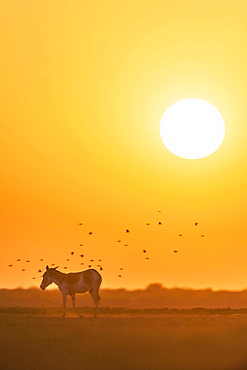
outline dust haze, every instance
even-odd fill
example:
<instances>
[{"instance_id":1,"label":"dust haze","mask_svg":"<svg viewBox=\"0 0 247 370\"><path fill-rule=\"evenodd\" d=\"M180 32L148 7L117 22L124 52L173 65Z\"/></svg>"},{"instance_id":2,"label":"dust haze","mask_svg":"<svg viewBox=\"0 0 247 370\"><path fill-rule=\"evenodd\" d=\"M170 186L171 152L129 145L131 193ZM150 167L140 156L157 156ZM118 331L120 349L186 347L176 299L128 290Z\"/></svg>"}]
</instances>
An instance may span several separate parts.
<instances>
[{"instance_id":1,"label":"dust haze","mask_svg":"<svg viewBox=\"0 0 247 370\"><path fill-rule=\"evenodd\" d=\"M145 289L129 290L123 289L101 289L100 294L101 298L100 307L117 307L141 309L153 308L162 309L160 308L191 309L195 307L199 307L211 309L218 308L225 308L229 307L233 309L240 308L247 308L247 290L237 291L229 291L225 290L219 291L214 291L211 289L204 289L200 290L176 288L165 288L159 283L151 283ZM61 307L62 303L61 292L56 288L43 291L37 288L23 289L0 289L0 307ZM77 294L77 304L79 307L92 306L92 300L89 294ZM70 304L68 298L68 305Z\"/></svg>"}]
</instances>

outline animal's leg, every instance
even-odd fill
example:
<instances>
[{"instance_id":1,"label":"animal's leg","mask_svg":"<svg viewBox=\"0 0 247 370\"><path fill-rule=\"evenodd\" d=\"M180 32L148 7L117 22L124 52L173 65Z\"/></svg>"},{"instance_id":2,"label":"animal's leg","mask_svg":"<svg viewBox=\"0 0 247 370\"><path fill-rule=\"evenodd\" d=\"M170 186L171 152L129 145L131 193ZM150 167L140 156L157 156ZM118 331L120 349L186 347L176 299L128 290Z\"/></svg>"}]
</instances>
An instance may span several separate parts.
<instances>
[{"instance_id":1,"label":"animal's leg","mask_svg":"<svg viewBox=\"0 0 247 370\"><path fill-rule=\"evenodd\" d=\"M76 308L75 298L75 294L69 294L71 295L73 307L75 311L76 311L80 318L81 317L85 317L81 314L80 313L77 307Z\"/></svg>"},{"instance_id":2,"label":"animal's leg","mask_svg":"<svg viewBox=\"0 0 247 370\"><path fill-rule=\"evenodd\" d=\"M63 298L63 312L62 317L64 317L66 313L66 306L67 298L67 294L62 294Z\"/></svg>"},{"instance_id":3,"label":"animal's leg","mask_svg":"<svg viewBox=\"0 0 247 370\"><path fill-rule=\"evenodd\" d=\"M95 306L94 317L97 317L98 315L98 306L100 299L100 297L98 291L91 291L90 293L93 300L94 300Z\"/></svg>"}]
</instances>

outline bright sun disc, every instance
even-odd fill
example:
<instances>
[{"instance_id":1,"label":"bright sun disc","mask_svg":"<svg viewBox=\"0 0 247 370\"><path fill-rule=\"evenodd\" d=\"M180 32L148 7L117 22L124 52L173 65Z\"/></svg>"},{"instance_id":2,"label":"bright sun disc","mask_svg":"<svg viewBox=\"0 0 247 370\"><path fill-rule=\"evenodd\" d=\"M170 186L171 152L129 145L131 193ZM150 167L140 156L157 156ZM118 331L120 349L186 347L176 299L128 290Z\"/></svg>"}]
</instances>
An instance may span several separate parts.
<instances>
[{"instance_id":1,"label":"bright sun disc","mask_svg":"<svg viewBox=\"0 0 247 370\"><path fill-rule=\"evenodd\" d=\"M188 98L177 101L168 108L163 115L160 122L160 135L163 142L167 149L174 154L180 157L188 159L198 159L208 156L217 150L223 141L225 133L225 126L223 117L217 109L211 104L205 100L194 98Z\"/></svg>"}]
</instances>

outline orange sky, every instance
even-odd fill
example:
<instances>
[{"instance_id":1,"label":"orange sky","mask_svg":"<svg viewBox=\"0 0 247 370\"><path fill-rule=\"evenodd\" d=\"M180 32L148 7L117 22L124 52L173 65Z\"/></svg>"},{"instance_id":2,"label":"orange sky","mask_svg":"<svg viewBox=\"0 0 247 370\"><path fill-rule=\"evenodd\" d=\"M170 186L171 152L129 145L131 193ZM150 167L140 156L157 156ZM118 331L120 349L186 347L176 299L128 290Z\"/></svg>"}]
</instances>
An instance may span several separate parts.
<instances>
[{"instance_id":1,"label":"orange sky","mask_svg":"<svg viewBox=\"0 0 247 370\"><path fill-rule=\"evenodd\" d=\"M93 267L102 264L103 287L143 288L150 282L159 282L166 286L223 289L241 289L247 287L247 233L246 224L247 202L247 144L246 103L247 87L247 5L245 1L160 1L117 1L45 0L41 2L0 0L1 127L1 184L1 253L0 287L25 287L41 284L38 269L44 270L46 264L56 263L61 271L77 271L87 267L91 258ZM226 135L222 146L211 156L198 160L181 159L170 153L163 145L159 135L159 121L165 110L175 101L190 97L205 99L217 107L225 119Z\"/></svg>"}]
</instances>

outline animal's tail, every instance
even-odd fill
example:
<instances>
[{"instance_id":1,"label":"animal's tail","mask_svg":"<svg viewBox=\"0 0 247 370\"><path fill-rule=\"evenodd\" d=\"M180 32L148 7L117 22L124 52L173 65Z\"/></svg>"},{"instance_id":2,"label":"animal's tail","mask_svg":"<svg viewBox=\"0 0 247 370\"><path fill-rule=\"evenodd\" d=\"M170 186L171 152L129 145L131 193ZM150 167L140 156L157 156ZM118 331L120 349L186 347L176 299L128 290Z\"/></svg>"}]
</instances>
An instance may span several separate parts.
<instances>
[{"instance_id":1,"label":"animal's tail","mask_svg":"<svg viewBox=\"0 0 247 370\"><path fill-rule=\"evenodd\" d=\"M97 278L94 285L90 290L89 293L97 292L98 294L100 286L102 282L102 277L98 272Z\"/></svg>"}]
</instances>

